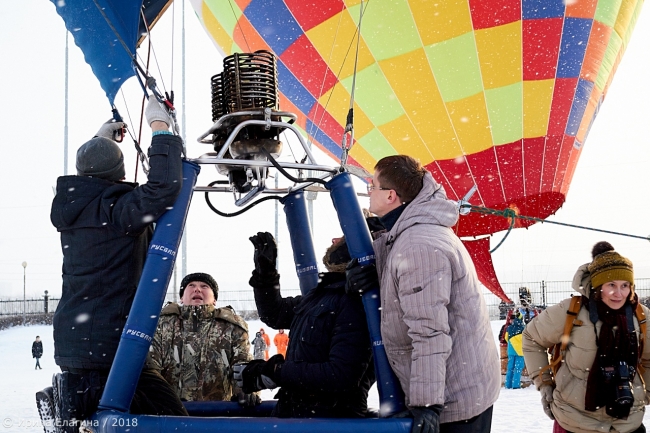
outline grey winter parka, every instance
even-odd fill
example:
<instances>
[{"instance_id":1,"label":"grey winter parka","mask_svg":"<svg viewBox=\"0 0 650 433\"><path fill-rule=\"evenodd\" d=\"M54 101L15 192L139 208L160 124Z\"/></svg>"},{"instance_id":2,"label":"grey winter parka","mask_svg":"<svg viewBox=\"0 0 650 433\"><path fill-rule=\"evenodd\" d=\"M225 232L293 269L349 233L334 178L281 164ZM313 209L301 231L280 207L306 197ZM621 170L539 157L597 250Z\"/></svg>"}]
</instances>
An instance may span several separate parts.
<instances>
[{"instance_id":1,"label":"grey winter parka","mask_svg":"<svg viewBox=\"0 0 650 433\"><path fill-rule=\"evenodd\" d=\"M445 423L469 419L484 412L497 400L500 389L500 365L486 307L471 257L451 228L458 221L458 211L455 203L447 199L444 189L427 173L424 178L422 190L405 209L391 230L373 242L380 281L381 305L381 334L390 364L397 376L406 395L406 404L410 407L444 405L440 422Z\"/></svg>"},{"instance_id":2,"label":"grey winter parka","mask_svg":"<svg viewBox=\"0 0 650 433\"><path fill-rule=\"evenodd\" d=\"M625 433L635 431L642 423L648 398L639 374L636 375L633 383L634 403L627 420L617 419L607 415L605 407L592 413L585 410L585 397L589 372L594 362L597 351L596 340L603 322L599 321L595 325L590 321L588 309L583 305L574 323L570 336L570 341L557 374L551 409L557 422L565 429L574 433L615 432ZM541 369L549 364L547 349L561 341L567 313L570 302L570 298L546 309L529 323L523 333L523 348L526 366L538 390L542 385L544 379L550 381L548 370L540 376ZM591 289L586 271L586 266L582 266L574 279L574 289L588 297ZM641 364L645 369L643 379L647 385L650 378L650 340L646 334ZM639 338L639 324L635 316L634 324ZM642 307L647 318L650 311L646 307Z\"/></svg>"}]
</instances>

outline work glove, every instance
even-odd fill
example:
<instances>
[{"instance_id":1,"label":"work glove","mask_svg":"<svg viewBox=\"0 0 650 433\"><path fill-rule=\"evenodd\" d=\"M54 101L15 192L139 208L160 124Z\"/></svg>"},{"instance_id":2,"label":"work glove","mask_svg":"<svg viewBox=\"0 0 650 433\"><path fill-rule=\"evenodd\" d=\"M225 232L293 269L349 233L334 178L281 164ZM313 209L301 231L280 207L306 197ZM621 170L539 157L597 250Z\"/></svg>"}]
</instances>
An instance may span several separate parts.
<instances>
[{"instance_id":1,"label":"work glove","mask_svg":"<svg viewBox=\"0 0 650 433\"><path fill-rule=\"evenodd\" d=\"M553 401L553 394L554 388L550 385L543 385L540 389L541 399L543 409L545 413L550 419L554 420L555 418L551 409L551 405Z\"/></svg>"},{"instance_id":2,"label":"work glove","mask_svg":"<svg viewBox=\"0 0 650 433\"><path fill-rule=\"evenodd\" d=\"M254 360L247 363L238 363L233 366L234 374L234 378L238 387L242 389L244 393L251 393L265 389L272 389L280 386L280 373L281 367L284 362L284 358L281 354L276 354L267 361L261 360Z\"/></svg>"},{"instance_id":3,"label":"work glove","mask_svg":"<svg viewBox=\"0 0 650 433\"><path fill-rule=\"evenodd\" d=\"M277 246L275 240L271 234L267 232L258 232L256 235L249 238L255 248L254 257L255 269L259 275L274 275L276 272Z\"/></svg>"},{"instance_id":4,"label":"work glove","mask_svg":"<svg viewBox=\"0 0 650 433\"><path fill-rule=\"evenodd\" d=\"M242 407L254 407L261 404L261 400L260 396L256 393L251 393L247 394L240 390L237 394L231 397L231 401L235 401L239 403Z\"/></svg>"},{"instance_id":5,"label":"work glove","mask_svg":"<svg viewBox=\"0 0 650 433\"><path fill-rule=\"evenodd\" d=\"M149 97L147 106L145 112L146 119L149 125L155 121L160 121L165 122L169 127L172 123L168 110L162 103L160 103L153 95Z\"/></svg>"},{"instance_id":6,"label":"work glove","mask_svg":"<svg viewBox=\"0 0 650 433\"><path fill-rule=\"evenodd\" d=\"M348 295L361 295L371 289L379 287L378 275L376 269L375 263L371 263L366 265L360 265L357 258L355 258L350 261L346 267L346 283L345 290Z\"/></svg>"},{"instance_id":7,"label":"work glove","mask_svg":"<svg viewBox=\"0 0 650 433\"><path fill-rule=\"evenodd\" d=\"M392 416L395 418L413 418L411 433L439 433L440 429L439 424L439 416L442 409L442 405L432 405L425 407L415 407L398 413Z\"/></svg>"},{"instance_id":8,"label":"work glove","mask_svg":"<svg viewBox=\"0 0 650 433\"><path fill-rule=\"evenodd\" d=\"M103 124L95 135L95 137L101 137L109 139L118 142L122 142L127 125L123 122L117 122L112 118L111 118Z\"/></svg>"}]
</instances>

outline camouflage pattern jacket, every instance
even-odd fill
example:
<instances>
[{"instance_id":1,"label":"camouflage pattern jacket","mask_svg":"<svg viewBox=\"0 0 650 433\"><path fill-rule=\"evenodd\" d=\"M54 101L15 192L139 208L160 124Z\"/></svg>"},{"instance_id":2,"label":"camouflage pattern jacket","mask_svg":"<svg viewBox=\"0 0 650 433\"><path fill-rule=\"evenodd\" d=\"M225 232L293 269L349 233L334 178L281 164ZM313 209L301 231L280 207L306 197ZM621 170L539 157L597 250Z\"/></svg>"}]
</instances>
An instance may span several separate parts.
<instances>
[{"instance_id":1,"label":"camouflage pattern jacket","mask_svg":"<svg viewBox=\"0 0 650 433\"><path fill-rule=\"evenodd\" d=\"M171 303L163 308L155 335L151 347L151 358L165 379L176 391L182 401L229 401L239 390L234 383L232 367L236 362L245 362L251 360L250 347L247 323L230 307L216 308L212 305L186 306Z\"/></svg>"}]
</instances>

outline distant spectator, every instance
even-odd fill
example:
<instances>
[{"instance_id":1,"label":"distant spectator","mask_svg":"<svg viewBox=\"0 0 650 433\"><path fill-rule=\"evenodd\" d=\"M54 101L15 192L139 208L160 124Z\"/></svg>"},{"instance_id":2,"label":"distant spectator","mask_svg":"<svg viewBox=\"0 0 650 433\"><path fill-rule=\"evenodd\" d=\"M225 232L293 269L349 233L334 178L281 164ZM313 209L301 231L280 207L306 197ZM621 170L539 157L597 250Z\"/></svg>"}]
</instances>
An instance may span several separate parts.
<instances>
[{"instance_id":1,"label":"distant spectator","mask_svg":"<svg viewBox=\"0 0 650 433\"><path fill-rule=\"evenodd\" d=\"M264 351L264 360L268 360L269 358L269 351L271 347L271 344L269 335L265 333L265 332L264 328L260 328L260 331L261 335L264 340L266 347Z\"/></svg>"},{"instance_id":2,"label":"distant spectator","mask_svg":"<svg viewBox=\"0 0 650 433\"><path fill-rule=\"evenodd\" d=\"M508 344L508 364L505 381L505 389L519 389L521 386L521 376L524 365L524 361L522 345L522 335L525 325L517 313L513 313L511 317L511 324L506 328L505 339Z\"/></svg>"},{"instance_id":3,"label":"distant spectator","mask_svg":"<svg viewBox=\"0 0 650 433\"><path fill-rule=\"evenodd\" d=\"M285 358L288 345L289 339L288 335L284 333L284 329L280 329L274 338L274 344L276 347L277 354L281 354Z\"/></svg>"},{"instance_id":4,"label":"distant spectator","mask_svg":"<svg viewBox=\"0 0 650 433\"><path fill-rule=\"evenodd\" d=\"M252 341L253 349L253 359L262 359L266 360L265 355L268 352L266 343L260 331L256 333L255 339Z\"/></svg>"},{"instance_id":5,"label":"distant spectator","mask_svg":"<svg viewBox=\"0 0 650 433\"><path fill-rule=\"evenodd\" d=\"M498 335L500 354L501 380L501 386L504 386L505 382L506 375L508 370L508 343L505 338L506 337L507 329L511 322L510 319L510 314L506 314L507 319L504 324L501 328Z\"/></svg>"},{"instance_id":6,"label":"distant spectator","mask_svg":"<svg viewBox=\"0 0 650 433\"><path fill-rule=\"evenodd\" d=\"M32 345L32 355L36 360L35 370L38 369L42 369L41 365L40 364L40 358L42 357L43 351L43 346L41 340L39 336L36 336L35 340Z\"/></svg>"}]
</instances>

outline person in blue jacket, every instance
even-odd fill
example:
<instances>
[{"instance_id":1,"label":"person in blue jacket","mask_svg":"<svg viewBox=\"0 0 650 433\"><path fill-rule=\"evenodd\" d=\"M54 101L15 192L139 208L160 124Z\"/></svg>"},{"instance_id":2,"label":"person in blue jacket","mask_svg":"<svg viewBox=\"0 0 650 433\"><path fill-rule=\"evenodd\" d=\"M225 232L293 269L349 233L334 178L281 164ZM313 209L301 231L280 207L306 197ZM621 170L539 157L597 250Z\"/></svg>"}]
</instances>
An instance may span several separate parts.
<instances>
[{"instance_id":1,"label":"person in blue jacket","mask_svg":"<svg viewBox=\"0 0 650 433\"><path fill-rule=\"evenodd\" d=\"M522 333L525 326L520 316L516 313L512 313L511 322L506 331L505 338L508 344L508 364L505 382L505 389L519 389L521 386L521 376L524 366L524 361L522 345Z\"/></svg>"}]
</instances>

